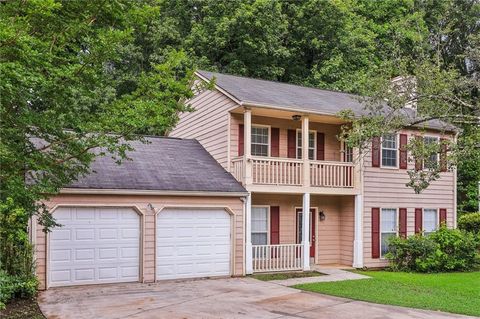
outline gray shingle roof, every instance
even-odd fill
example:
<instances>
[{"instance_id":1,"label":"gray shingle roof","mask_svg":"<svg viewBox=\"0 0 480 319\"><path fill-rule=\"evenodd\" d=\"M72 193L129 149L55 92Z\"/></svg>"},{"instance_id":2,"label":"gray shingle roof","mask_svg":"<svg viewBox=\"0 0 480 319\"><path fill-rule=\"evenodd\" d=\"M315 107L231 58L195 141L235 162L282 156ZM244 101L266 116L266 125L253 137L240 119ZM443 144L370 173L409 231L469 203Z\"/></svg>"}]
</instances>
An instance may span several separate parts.
<instances>
[{"instance_id":1,"label":"gray shingle roof","mask_svg":"<svg viewBox=\"0 0 480 319\"><path fill-rule=\"evenodd\" d=\"M135 150L126 153L131 160L126 160L120 165L116 164L114 160L109 156L98 157L91 166L92 173L71 184L68 188L97 189L159 190L164 191L190 191L213 192L247 192L233 176L229 173L195 140L161 137L147 137L147 144L137 141L129 143Z\"/></svg>"},{"instance_id":2,"label":"gray shingle roof","mask_svg":"<svg viewBox=\"0 0 480 319\"><path fill-rule=\"evenodd\" d=\"M340 92L307 87L272 81L244 77L199 70L198 74L208 79L216 78L216 85L227 92L243 104L260 106L265 105L276 107L290 108L296 110L318 113L326 115L335 115L342 110L349 109L358 115L362 115L369 113L364 109L364 105L360 100L361 96ZM443 129L452 130L455 128L437 120L432 120L417 126L435 129ZM415 117L415 111L411 109L404 109L406 117L412 122L419 119Z\"/></svg>"}]
</instances>

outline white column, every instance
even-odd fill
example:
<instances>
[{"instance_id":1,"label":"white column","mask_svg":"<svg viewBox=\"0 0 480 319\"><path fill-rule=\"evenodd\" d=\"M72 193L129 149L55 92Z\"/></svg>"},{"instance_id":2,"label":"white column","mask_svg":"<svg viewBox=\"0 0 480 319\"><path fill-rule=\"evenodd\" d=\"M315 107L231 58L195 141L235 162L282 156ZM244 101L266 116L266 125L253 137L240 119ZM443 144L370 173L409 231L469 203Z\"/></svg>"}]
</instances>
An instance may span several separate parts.
<instances>
[{"instance_id":1,"label":"white column","mask_svg":"<svg viewBox=\"0 0 480 319\"><path fill-rule=\"evenodd\" d=\"M245 242L246 246L245 257L245 268L246 274L252 274L253 272L252 246L251 237L251 193L249 193L246 199L245 204L245 221L246 225L245 230Z\"/></svg>"},{"instance_id":2,"label":"white column","mask_svg":"<svg viewBox=\"0 0 480 319\"><path fill-rule=\"evenodd\" d=\"M302 149L303 171L303 185L309 187L310 185L310 163L308 154L309 144L308 146L309 134L309 118L307 115L303 115L305 116L302 116Z\"/></svg>"},{"instance_id":3,"label":"white column","mask_svg":"<svg viewBox=\"0 0 480 319\"><path fill-rule=\"evenodd\" d=\"M363 268L363 200L362 195L355 195L355 201L354 224L354 246L353 267L356 268Z\"/></svg>"},{"instance_id":4,"label":"white column","mask_svg":"<svg viewBox=\"0 0 480 319\"><path fill-rule=\"evenodd\" d=\"M245 182L244 180L245 185L249 185L253 183L253 179L252 175L253 173L251 159L251 125L252 127L251 119L251 109L245 107L244 116L244 154L245 176Z\"/></svg>"},{"instance_id":5,"label":"white column","mask_svg":"<svg viewBox=\"0 0 480 319\"><path fill-rule=\"evenodd\" d=\"M310 231L311 227L310 222L310 194L305 192L303 196L302 226L302 230L303 260L303 270L310 270Z\"/></svg>"}]
</instances>

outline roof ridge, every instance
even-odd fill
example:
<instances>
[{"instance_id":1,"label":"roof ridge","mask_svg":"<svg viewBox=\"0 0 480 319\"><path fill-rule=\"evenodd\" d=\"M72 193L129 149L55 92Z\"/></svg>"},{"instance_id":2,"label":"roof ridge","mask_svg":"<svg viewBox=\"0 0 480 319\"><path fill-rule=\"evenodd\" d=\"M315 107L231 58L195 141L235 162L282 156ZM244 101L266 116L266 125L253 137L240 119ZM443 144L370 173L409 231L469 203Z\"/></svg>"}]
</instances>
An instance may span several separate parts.
<instances>
[{"instance_id":1,"label":"roof ridge","mask_svg":"<svg viewBox=\"0 0 480 319\"><path fill-rule=\"evenodd\" d=\"M308 89L330 92L348 95L362 98L363 96L359 94L340 91L341 90L328 89L320 88L312 86L308 86L297 84L290 83L286 82L282 82L277 80L268 80L260 78L251 77L247 76L231 74L227 73L215 72L213 71L201 70L200 69L196 71L200 73L203 72L207 72L212 74L216 74L233 77L240 78L248 80L253 80L266 82L291 86Z\"/></svg>"}]
</instances>

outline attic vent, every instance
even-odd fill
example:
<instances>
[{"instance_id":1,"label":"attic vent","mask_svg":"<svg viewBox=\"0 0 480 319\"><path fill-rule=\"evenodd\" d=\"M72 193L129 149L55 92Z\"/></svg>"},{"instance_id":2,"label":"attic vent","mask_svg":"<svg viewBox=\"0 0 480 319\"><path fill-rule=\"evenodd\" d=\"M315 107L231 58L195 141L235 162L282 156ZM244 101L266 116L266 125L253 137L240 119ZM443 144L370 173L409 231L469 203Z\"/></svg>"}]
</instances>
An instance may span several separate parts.
<instances>
[{"instance_id":1,"label":"attic vent","mask_svg":"<svg viewBox=\"0 0 480 319\"><path fill-rule=\"evenodd\" d=\"M398 94L402 96L407 95L408 97L407 101L403 107L407 108L416 110L417 106L416 98L417 86L417 81L415 76L399 76L392 79L391 81L393 88Z\"/></svg>"}]
</instances>

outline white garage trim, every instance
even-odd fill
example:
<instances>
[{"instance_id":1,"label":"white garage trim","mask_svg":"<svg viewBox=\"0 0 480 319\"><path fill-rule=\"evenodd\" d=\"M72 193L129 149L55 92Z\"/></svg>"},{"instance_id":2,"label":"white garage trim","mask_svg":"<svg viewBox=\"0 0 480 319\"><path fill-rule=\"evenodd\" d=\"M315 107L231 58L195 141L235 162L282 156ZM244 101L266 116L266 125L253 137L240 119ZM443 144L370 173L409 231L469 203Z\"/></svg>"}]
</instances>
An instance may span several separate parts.
<instances>
[{"instance_id":1,"label":"white garage trim","mask_svg":"<svg viewBox=\"0 0 480 319\"><path fill-rule=\"evenodd\" d=\"M140 232L139 255L139 278L140 282L143 282L144 249L144 232L145 222L144 213L138 206L134 205L105 204L88 204L82 203L76 204L70 203L72 204L61 204L55 205L49 209L49 213L52 214L59 208L72 208L76 207L83 208L118 208L131 209L139 215L140 223L139 227ZM50 286L50 282L49 273L50 267L49 263L50 259L50 232L46 232L45 253L45 287L47 290ZM35 235L36 238L36 232Z\"/></svg>"},{"instance_id":2,"label":"white garage trim","mask_svg":"<svg viewBox=\"0 0 480 319\"><path fill-rule=\"evenodd\" d=\"M236 215L230 207L221 205L200 205L190 204L188 205L168 205L162 206L158 209L155 212L154 234L155 242L154 258L155 262L154 273L155 282L157 282L157 222L158 216L163 210L172 208L175 209L196 209L221 209L230 215L230 232L231 236L230 243L230 275L235 274L235 251L236 233L235 229L236 221Z\"/></svg>"}]
</instances>

